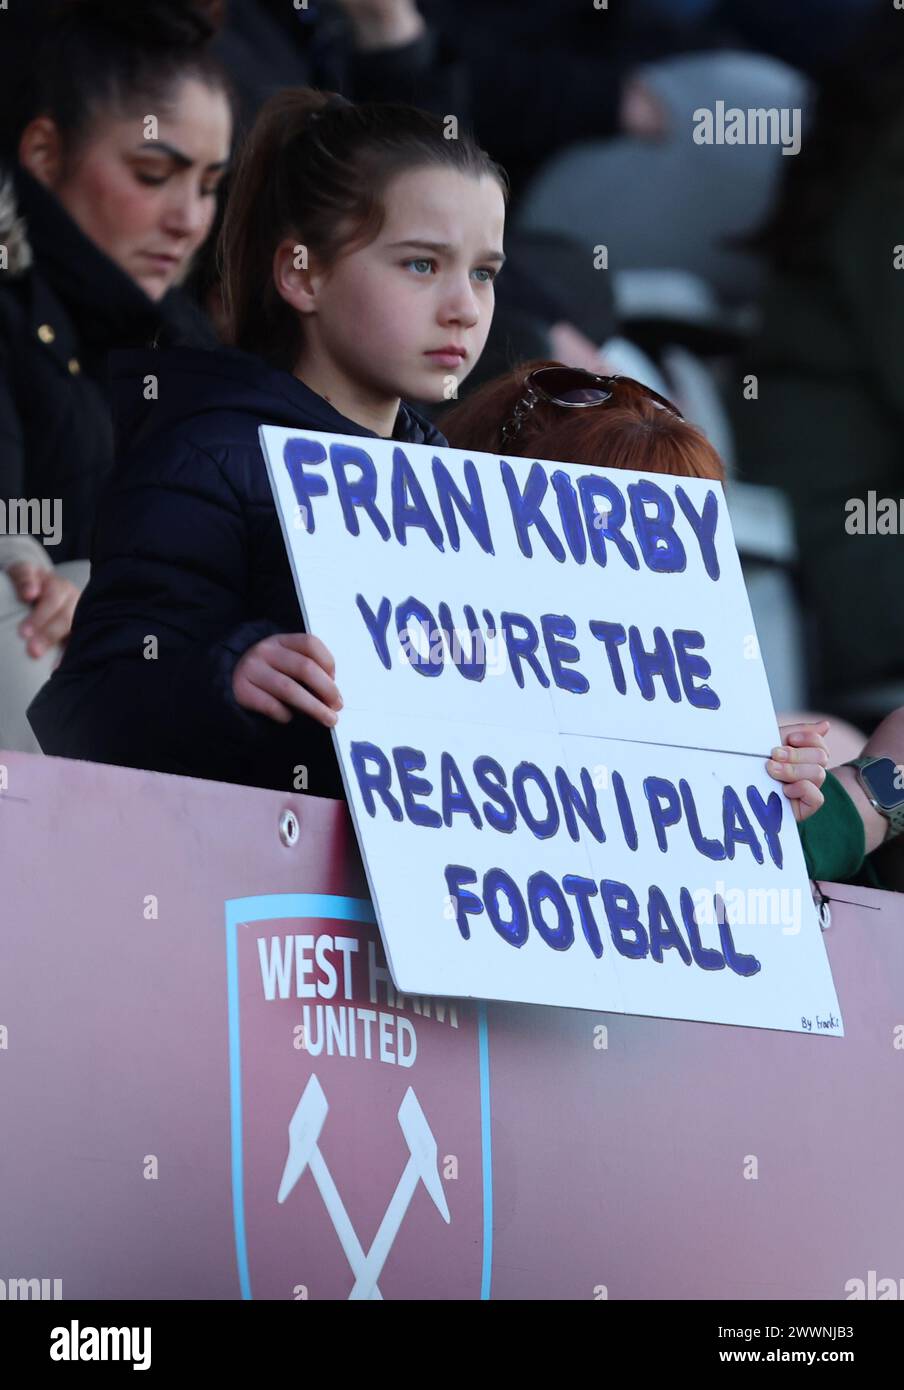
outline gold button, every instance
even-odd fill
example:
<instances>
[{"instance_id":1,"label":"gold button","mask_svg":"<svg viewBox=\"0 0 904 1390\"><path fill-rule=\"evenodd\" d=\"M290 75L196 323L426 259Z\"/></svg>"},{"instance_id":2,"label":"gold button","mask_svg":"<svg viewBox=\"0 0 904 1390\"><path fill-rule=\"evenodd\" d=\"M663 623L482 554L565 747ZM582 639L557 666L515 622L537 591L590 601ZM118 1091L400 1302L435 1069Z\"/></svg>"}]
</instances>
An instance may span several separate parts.
<instances>
[{"instance_id":1,"label":"gold button","mask_svg":"<svg viewBox=\"0 0 904 1390\"><path fill-rule=\"evenodd\" d=\"M53 342L55 338L55 332L51 325L45 323L40 326L37 331L39 337L42 342L47 343Z\"/></svg>"},{"instance_id":2,"label":"gold button","mask_svg":"<svg viewBox=\"0 0 904 1390\"><path fill-rule=\"evenodd\" d=\"M71 374L75 375L79 373L81 369L79 361L75 358L71 358L68 363L68 369Z\"/></svg>"}]
</instances>

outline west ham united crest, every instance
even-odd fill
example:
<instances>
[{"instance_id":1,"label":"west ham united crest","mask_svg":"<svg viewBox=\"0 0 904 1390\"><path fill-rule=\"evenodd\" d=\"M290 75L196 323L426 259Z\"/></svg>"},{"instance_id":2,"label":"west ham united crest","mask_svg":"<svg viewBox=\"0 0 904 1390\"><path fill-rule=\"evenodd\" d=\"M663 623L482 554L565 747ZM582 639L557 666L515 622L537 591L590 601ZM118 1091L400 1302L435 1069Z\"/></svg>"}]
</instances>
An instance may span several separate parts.
<instances>
[{"instance_id":1,"label":"west ham united crest","mask_svg":"<svg viewBox=\"0 0 904 1390\"><path fill-rule=\"evenodd\" d=\"M289 894L230 900L226 904L232 1181L237 1266L241 1296L247 1299L460 1299L489 1297L492 1250L492 1190L489 1115L489 1064L484 1007L471 1001L402 997L393 986L370 901L328 894Z\"/></svg>"}]
</instances>

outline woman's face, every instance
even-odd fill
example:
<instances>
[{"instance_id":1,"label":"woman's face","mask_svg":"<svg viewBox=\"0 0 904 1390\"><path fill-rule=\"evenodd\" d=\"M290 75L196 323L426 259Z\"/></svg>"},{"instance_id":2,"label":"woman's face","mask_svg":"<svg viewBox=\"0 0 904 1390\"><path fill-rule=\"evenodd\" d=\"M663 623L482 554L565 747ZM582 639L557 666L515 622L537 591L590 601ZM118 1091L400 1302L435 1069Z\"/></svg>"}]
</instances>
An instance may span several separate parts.
<instances>
[{"instance_id":1,"label":"woman's face","mask_svg":"<svg viewBox=\"0 0 904 1390\"><path fill-rule=\"evenodd\" d=\"M158 300L187 274L191 257L206 238L216 213L216 188L222 176L229 153L232 121L226 95L194 79L185 79L177 89L173 101L156 116L156 129L145 115L97 121L95 130L76 154L71 167L45 180L83 232L142 288L151 299Z\"/></svg>"},{"instance_id":2,"label":"woman's face","mask_svg":"<svg viewBox=\"0 0 904 1390\"><path fill-rule=\"evenodd\" d=\"M362 407L401 397L429 403L451 398L483 353L494 311L494 278L503 260L504 198L497 181L488 175L478 179L450 169L426 166L397 175L386 192L386 218L378 238L366 247L343 256L324 276L312 275L314 294L304 320L305 350L297 374L316 390L336 392L336 404L342 403L341 376L355 384L359 419ZM462 357L444 358L435 351L452 344L465 350Z\"/></svg>"}]
</instances>

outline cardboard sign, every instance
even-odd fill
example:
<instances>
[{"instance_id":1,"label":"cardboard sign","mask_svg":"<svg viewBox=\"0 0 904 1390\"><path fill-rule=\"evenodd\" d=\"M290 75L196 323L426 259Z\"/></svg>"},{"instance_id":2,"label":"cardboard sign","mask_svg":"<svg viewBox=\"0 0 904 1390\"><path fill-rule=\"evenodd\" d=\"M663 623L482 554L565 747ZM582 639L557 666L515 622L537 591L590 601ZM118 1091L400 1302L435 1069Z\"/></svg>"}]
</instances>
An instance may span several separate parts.
<instances>
[{"instance_id":1,"label":"cardboard sign","mask_svg":"<svg viewBox=\"0 0 904 1390\"><path fill-rule=\"evenodd\" d=\"M834 1034L843 1030L790 803L763 766L779 736L721 487L717 483L263 427L261 437L307 629L332 649L344 706L333 735L394 980L402 991L516 1000L804 1031L816 1013Z\"/></svg>"}]
</instances>

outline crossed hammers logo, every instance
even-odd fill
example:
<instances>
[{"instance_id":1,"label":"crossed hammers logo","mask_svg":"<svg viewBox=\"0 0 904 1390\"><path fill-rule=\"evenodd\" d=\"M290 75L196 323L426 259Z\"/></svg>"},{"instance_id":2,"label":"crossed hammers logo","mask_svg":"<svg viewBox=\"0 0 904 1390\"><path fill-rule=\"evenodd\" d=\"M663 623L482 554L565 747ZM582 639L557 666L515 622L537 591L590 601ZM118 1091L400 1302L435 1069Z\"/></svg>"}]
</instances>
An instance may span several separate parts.
<instances>
[{"instance_id":1,"label":"crossed hammers logo","mask_svg":"<svg viewBox=\"0 0 904 1390\"><path fill-rule=\"evenodd\" d=\"M306 1169L310 1169L355 1279L349 1298L353 1300L380 1300L382 1296L377 1283L418 1184L422 1182L446 1223L451 1221L437 1164L437 1144L413 1089L409 1085L398 1111L398 1120L409 1151L409 1157L369 1251L364 1251L317 1143L330 1106L316 1075L312 1073L288 1126L289 1150L279 1187L277 1201L284 1202Z\"/></svg>"}]
</instances>

